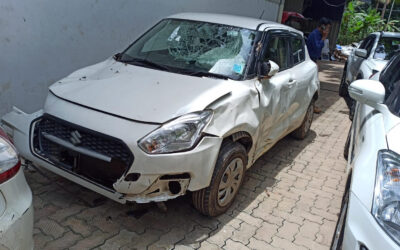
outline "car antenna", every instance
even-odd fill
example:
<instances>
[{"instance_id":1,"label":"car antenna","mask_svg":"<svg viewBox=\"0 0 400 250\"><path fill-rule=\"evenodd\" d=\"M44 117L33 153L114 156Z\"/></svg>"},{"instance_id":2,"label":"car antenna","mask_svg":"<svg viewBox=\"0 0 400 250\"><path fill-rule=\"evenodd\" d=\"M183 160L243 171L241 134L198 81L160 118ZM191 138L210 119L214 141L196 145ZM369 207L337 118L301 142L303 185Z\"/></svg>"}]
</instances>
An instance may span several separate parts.
<instances>
[{"instance_id":1,"label":"car antenna","mask_svg":"<svg viewBox=\"0 0 400 250\"><path fill-rule=\"evenodd\" d=\"M259 19L263 19L262 18L264 14L265 10L263 10L259 18Z\"/></svg>"}]
</instances>

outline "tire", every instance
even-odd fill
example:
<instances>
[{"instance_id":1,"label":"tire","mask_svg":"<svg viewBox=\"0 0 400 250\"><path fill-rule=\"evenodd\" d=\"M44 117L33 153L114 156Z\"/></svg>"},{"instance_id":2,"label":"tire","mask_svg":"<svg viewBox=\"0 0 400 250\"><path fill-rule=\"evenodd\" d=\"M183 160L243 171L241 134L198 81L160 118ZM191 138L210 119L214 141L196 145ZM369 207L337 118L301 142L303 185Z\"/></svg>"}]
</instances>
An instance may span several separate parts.
<instances>
[{"instance_id":1,"label":"tire","mask_svg":"<svg viewBox=\"0 0 400 250\"><path fill-rule=\"evenodd\" d=\"M351 128L350 128L346 141L344 148L344 150L343 155L346 161L348 161L348 157L350 142L351 132Z\"/></svg>"},{"instance_id":2,"label":"tire","mask_svg":"<svg viewBox=\"0 0 400 250\"><path fill-rule=\"evenodd\" d=\"M313 120L314 110L314 100L312 100L307 110L306 114L302 123L300 127L295 130L291 133L292 136L297 139L302 140L306 137L309 131Z\"/></svg>"},{"instance_id":3,"label":"tire","mask_svg":"<svg viewBox=\"0 0 400 250\"><path fill-rule=\"evenodd\" d=\"M342 199L342 203L341 208L339 215L337 224L336 225L330 249L333 250L341 250L343 242L345 225L347 216L347 213L349 201L350 188L351 178L351 172L350 174L347 181L344 195Z\"/></svg>"},{"instance_id":4,"label":"tire","mask_svg":"<svg viewBox=\"0 0 400 250\"><path fill-rule=\"evenodd\" d=\"M344 98L348 96L348 86L346 82L347 67L347 63L346 63L344 68L343 71L341 81L339 87L339 96L343 97Z\"/></svg>"},{"instance_id":5,"label":"tire","mask_svg":"<svg viewBox=\"0 0 400 250\"><path fill-rule=\"evenodd\" d=\"M220 152L217 160L209 187L193 192L192 197L194 207L201 213L208 216L217 216L227 211L232 204L243 181L248 159L246 150L244 146L236 142L229 141L221 146ZM229 187L223 188L224 185ZM233 175L231 170L234 170Z\"/></svg>"}]
</instances>

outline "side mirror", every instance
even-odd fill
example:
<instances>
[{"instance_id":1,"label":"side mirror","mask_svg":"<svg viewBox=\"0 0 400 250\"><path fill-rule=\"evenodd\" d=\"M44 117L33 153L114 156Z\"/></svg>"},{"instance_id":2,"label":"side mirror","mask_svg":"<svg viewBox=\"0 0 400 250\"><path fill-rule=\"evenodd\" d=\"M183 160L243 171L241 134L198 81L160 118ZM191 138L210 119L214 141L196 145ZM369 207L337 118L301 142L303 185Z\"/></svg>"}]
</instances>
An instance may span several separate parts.
<instances>
[{"instance_id":1,"label":"side mirror","mask_svg":"<svg viewBox=\"0 0 400 250\"><path fill-rule=\"evenodd\" d=\"M116 61L117 60L120 58L121 54L122 53L115 53L117 54L113 55L113 57Z\"/></svg>"},{"instance_id":2,"label":"side mirror","mask_svg":"<svg viewBox=\"0 0 400 250\"><path fill-rule=\"evenodd\" d=\"M363 104L366 104L370 106L375 108L377 105L375 104L381 104L384 102L385 96L385 89L382 83L378 81L372 80L357 80L350 84L349 88L348 89L350 96L355 100Z\"/></svg>"},{"instance_id":3,"label":"side mirror","mask_svg":"<svg viewBox=\"0 0 400 250\"><path fill-rule=\"evenodd\" d=\"M362 58L367 58L367 54L368 54L367 50L363 49L355 49L355 55Z\"/></svg>"},{"instance_id":4,"label":"side mirror","mask_svg":"<svg viewBox=\"0 0 400 250\"><path fill-rule=\"evenodd\" d=\"M279 70L279 66L274 62L270 60L267 62L263 62L258 64L258 77L262 79L263 78L270 78L276 74Z\"/></svg>"}]
</instances>

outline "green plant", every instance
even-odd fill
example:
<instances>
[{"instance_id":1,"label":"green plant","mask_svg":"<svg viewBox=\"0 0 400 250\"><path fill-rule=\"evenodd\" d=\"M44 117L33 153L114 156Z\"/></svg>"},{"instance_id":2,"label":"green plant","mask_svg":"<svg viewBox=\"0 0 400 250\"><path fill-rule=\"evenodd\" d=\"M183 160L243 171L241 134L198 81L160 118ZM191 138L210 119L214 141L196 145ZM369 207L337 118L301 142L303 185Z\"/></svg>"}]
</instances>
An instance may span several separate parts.
<instances>
[{"instance_id":1,"label":"green plant","mask_svg":"<svg viewBox=\"0 0 400 250\"><path fill-rule=\"evenodd\" d=\"M340 31L338 41L341 44L349 44L353 42L357 42L363 39L370 33L383 30L390 31L400 31L399 26L399 20L393 20L386 22L381 18L380 14L376 9L369 6L366 9L364 3L359 1L350 1L343 15L343 17Z\"/></svg>"}]
</instances>

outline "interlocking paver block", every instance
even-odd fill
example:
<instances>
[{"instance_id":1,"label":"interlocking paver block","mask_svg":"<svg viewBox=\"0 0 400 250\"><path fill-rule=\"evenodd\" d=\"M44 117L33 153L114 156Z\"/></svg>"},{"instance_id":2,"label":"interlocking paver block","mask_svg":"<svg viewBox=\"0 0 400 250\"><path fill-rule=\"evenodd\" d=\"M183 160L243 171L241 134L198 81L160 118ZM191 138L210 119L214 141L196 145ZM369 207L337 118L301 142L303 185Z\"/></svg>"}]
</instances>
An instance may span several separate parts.
<instances>
[{"instance_id":1,"label":"interlocking paver block","mask_svg":"<svg viewBox=\"0 0 400 250\"><path fill-rule=\"evenodd\" d=\"M276 235L280 237L281 238L286 239L290 241L292 241L294 240L294 236L299 232L299 225L286 221L284 221L283 226L278 229L278 233Z\"/></svg>"},{"instance_id":2,"label":"interlocking paver block","mask_svg":"<svg viewBox=\"0 0 400 250\"><path fill-rule=\"evenodd\" d=\"M50 242L45 246L44 250L50 250L67 249L72 246L79 240L82 238L81 236L73 233L73 232L70 231L66 233L61 237L55 240Z\"/></svg>"},{"instance_id":3,"label":"interlocking paver block","mask_svg":"<svg viewBox=\"0 0 400 250\"><path fill-rule=\"evenodd\" d=\"M112 234L101 232L103 231L98 230L93 232L92 233L91 235L80 240L74 245L69 249L73 250L92 249L92 248L97 247L104 244L104 243L111 235Z\"/></svg>"},{"instance_id":4,"label":"interlocking paver block","mask_svg":"<svg viewBox=\"0 0 400 250\"><path fill-rule=\"evenodd\" d=\"M306 220L305 220L299 230L299 232L296 236L296 237L300 236L311 239L311 240L315 240L320 229L320 225L317 223Z\"/></svg>"},{"instance_id":5,"label":"interlocking paver block","mask_svg":"<svg viewBox=\"0 0 400 250\"><path fill-rule=\"evenodd\" d=\"M102 245L100 247L101 250L116 249L118 249L123 246L128 245L133 246L131 245L132 241L132 238L136 236L137 235L136 233L125 230L121 230L119 233L111 238L110 238Z\"/></svg>"},{"instance_id":6,"label":"interlocking paver block","mask_svg":"<svg viewBox=\"0 0 400 250\"><path fill-rule=\"evenodd\" d=\"M241 243L240 242L236 242L230 239L228 239L225 246L224 245L223 249L232 250L230 249L241 250L249 250L249 248Z\"/></svg>"},{"instance_id":7,"label":"interlocking paver block","mask_svg":"<svg viewBox=\"0 0 400 250\"><path fill-rule=\"evenodd\" d=\"M243 222L240 227L240 229L234 231L232 236L231 239L237 242L239 242L245 245L246 245L249 243L249 239L254 235L257 229L257 227L246 223L247 222Z\"/></svg>"},{"instance_id":8,"label":"interlocking paver block","mask_svg":"<svg viewBox=\"0 0 400 250\"><path fill-rule=\"evenodd\" d=\"M43 219L38 222L35 226L39 228L44 234L52 236L54 238L58 238L63 235L63 234L66 230L66 228L62 227L60 224L53 220L46 219Z\"/></svg>"},{"instance_id":9,"label":"interlocking paver block","mask_svg":"<svg viewBox=\"0 0 400 250\"><path fill-rule=\"evenodd\" d=\"M278 226L274 224L270 224L265 222L263 222L262 226L256 230L256 233L254 237L259 240L260 240L264 241L268 243L272 242L272 238L278 231Z\"/></svg>"},{"instance_id":10,"label":"interlocking paver block","mask_svg":"<svg viewBox=\"0 0 400 250\"><path fill-rule=\"evenodd\" d=\"M305 250L308 249L302 246L296 245L290 241L286 239L284 239L276 236L272 238L274 239L273 240L271 244L272 246L283 249L292 249L301 250Z\"/></svg>"},{"instance_id":11,"label":"interlocking paver block","mask_svg":"<svg viewBox=\"0 0 400 250\"><path fill-rule=\"evenodd\" d=\"M211 235L207 240L207 241L220 247L224 246L227 239L231 238L232 235L235 230L233 227L229 226L223 226L222 228L211 234Z\"/></svg>"},{"instance_id":12,"label":"interlocking paver block","mask_svg":"<svg viewBox=\"0 0 400 250\"><path fill-rule=\"evenodd\" d=\"M93 230L91 226L89 224L82 220L73 217L69 217L62 225L68 226L76 233L81 235L85 237L90 235Z\"/></svg>"},{"instance_id":13,"label":"interlocking paver block","mask_svg":"<svg viewBox=\"0 0 400 250\"><path fill-rule=\"evenodd\" d=\"M259 240L254 238L250 238L250 243L246 246L250 248L250 249L259 250L266 250L275 249L277 248L269 244L264 241Z\"/></svg>"}]
</instances>

